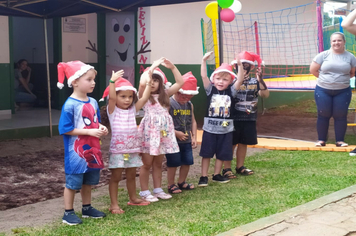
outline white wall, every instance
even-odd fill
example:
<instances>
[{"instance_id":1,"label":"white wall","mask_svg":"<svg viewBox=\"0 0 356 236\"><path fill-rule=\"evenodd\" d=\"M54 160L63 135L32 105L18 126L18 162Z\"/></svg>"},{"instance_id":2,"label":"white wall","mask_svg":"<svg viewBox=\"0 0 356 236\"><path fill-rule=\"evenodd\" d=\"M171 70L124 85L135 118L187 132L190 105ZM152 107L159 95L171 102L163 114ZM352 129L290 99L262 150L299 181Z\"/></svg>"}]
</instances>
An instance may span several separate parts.
<instances>
[{"instance_id":1,"label":"white wall","mask_svg":"<svg viewBox=\"0 0 356 236\"><path fill-rule=\"evenodd\" d=\"M86 20L86 28L85 33L79 33L63 32L63 17L62 20L62 61L68 61L79 60L88 63L97 63L97 54L90 50L86 49L86 47L91 47L88 41L89 39L93 45L95 43L97 50L97 17L96 12L92 14L78 15L72 17L83 18Z\"/></svg>"},{"instance_id":2,"label":"white wall","mask_svg":"<svg viewBox=\"0 0 356 236\"><path fill-rule=\"evenodd\" d=\"M30 63L46 63L45 54L44 24L44 19L31 18L26 17L13 17L13 54L14 63L21 59L26 59ZM48 19L47 22L48 46L49 50L49 59L50 63L53 62L53 23L52 19Z\"/></svg>"},{"instance_id":3,"label":"white wall","mask_svg":"<svg viewBox=\"0 0 356 236\"><path fill-rule=\"evenodd\" d=\"M9 47L9 36L8 17L6 16L0 16L0 58L0 63L8 63L10 62Z\"/></svg>"},{"instance_id":4,"label":"white wall","mask_svg":"<svg viewBox=\"0 0 356 236\"><path fill-rule=\"evenodd\" d=\"M206 21L210 20L205 13L205 6L212 1L206 1L194 3L169 5L150 7L150 39L151 43L150 47L152 51L150 57L151 63L155 60L162 56L166 57L176 64L200 64L203 55L201 29L200 21L202 17ZM296 1L282 0L239 0L242 4L242 9L239 13L245 14L250 13L273 11L306 4L313 2L313 0L300 0ZM315 17L315 12L310 12L311 17ZM230 60L226 58L225 60Z\"/></svg>"}]
</instances>

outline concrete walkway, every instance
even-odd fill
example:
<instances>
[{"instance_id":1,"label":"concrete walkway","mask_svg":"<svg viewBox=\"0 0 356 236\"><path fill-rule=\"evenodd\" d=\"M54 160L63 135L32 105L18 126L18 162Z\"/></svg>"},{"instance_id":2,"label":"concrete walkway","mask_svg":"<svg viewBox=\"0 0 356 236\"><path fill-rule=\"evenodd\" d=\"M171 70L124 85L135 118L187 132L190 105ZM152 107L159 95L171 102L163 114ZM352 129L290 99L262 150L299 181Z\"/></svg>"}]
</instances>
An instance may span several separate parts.
<instances>
[{"instance_id":1,"label":"concrete walkway","mask_svg":"<svg viewBox=\"0 0 356 236\"><path fill-rule=\"evenodd\" d=\"M239 227L218 235L221 236L238 236L242 235L251 236L356 236L356 185L355 185L320 198L300 206L291 209L284 212L273 215Z\"/></svg>"}]
</instances>

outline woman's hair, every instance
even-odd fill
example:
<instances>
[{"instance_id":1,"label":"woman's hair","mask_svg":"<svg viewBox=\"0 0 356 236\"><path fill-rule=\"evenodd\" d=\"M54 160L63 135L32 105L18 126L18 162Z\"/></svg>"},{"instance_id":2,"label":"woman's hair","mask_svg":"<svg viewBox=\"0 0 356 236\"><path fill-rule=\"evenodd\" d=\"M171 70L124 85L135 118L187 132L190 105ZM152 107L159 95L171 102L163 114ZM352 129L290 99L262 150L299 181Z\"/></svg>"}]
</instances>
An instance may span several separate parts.
<instances>
[{"instance_id":1,"label":"woman's hair","mask_svg":"<svg viewBox=\"0 0 356 236\"><path fill-rule=\"evenodd\" d=\"M335 35L341 35L343 39L344 43L346 41L345 36L342 32L335 32L331 34L330 39L331 41L331 38Z\"/></svg>"},{"instance_id":2,"label":"woman's hair","mask_svg":"<svg viewBox=\"0 0 356 236\"><path fill-rule=\"evenodd\" d=\"M153 80L158 80L159 82L158 91L159 97L158 95L158 100L159 102L162 107L170 107L170 102L169 97L166 92L164 87L162 79L159 75L153 74L152 77ZM149 99L152 104L155 104L156 102L153 97L151 92L150 98Z\"/></svg>"},{"instance_id":3,"label":"woman's hair","mask_svg":"<svg viewBox=\"0 0 356 236\"><path fill-rule=\"evenodd\" d=\"M21 63L25 61L28 62L26 59L20 59L17 63L16 61L15 68L20 68Z\"/></svg>"},{"instance_id":4,"label":"woman's hair","mask_svg":"<svg viewBox=\"0 0 356 236\"><path fill-rule=\"evenodd\" d=\"M135 106L135 104L138 100L137 94L133 91L132 90L133 96L133 100L130 106L128 107L131 108L134 104ZM121 91L123 90L120 90L116 92L116 94L117 96L120 92Z\"/></svg>"}]
</instances>

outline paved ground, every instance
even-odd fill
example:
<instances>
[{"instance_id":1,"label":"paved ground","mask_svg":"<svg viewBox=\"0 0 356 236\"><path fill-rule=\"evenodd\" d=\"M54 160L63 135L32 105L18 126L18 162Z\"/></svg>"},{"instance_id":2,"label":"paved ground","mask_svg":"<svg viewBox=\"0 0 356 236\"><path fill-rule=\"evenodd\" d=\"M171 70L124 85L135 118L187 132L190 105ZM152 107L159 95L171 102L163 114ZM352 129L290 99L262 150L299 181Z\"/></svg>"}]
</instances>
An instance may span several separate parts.
<instances>
[{"instance_id":1,"label":"paved ground","mask_svg":"<svg viewBox=\"0 0 356 236\"><path fill-rule=\"evenodd\" d=\"M231 230L218 236L228 236L233 235L238 236L242 235L251 236L356 236L356 185L350 187L320 198L308 203L283 212L256 221Z\"/></svg>"}]
</instances>

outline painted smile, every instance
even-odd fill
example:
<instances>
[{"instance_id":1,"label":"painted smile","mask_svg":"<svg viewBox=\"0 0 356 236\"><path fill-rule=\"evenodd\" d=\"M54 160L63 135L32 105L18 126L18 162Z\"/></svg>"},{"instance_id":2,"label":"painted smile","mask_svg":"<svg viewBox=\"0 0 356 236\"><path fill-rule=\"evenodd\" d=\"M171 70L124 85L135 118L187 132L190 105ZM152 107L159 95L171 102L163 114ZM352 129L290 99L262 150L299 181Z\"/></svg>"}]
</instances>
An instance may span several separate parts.
<instances>
[{"instance_id":1,"label":"painted smile","mask_svg":"<svg viewBox=\"0 0 356 236\"><path fill-rule=\"evenodd\" d=\"M115 49L115 52L117 52L119 56L122 61L126 61L127 57L127 55L130 44L129 43L128 47L125 52L120 52Z\"/></svg>"}]
</instances>

